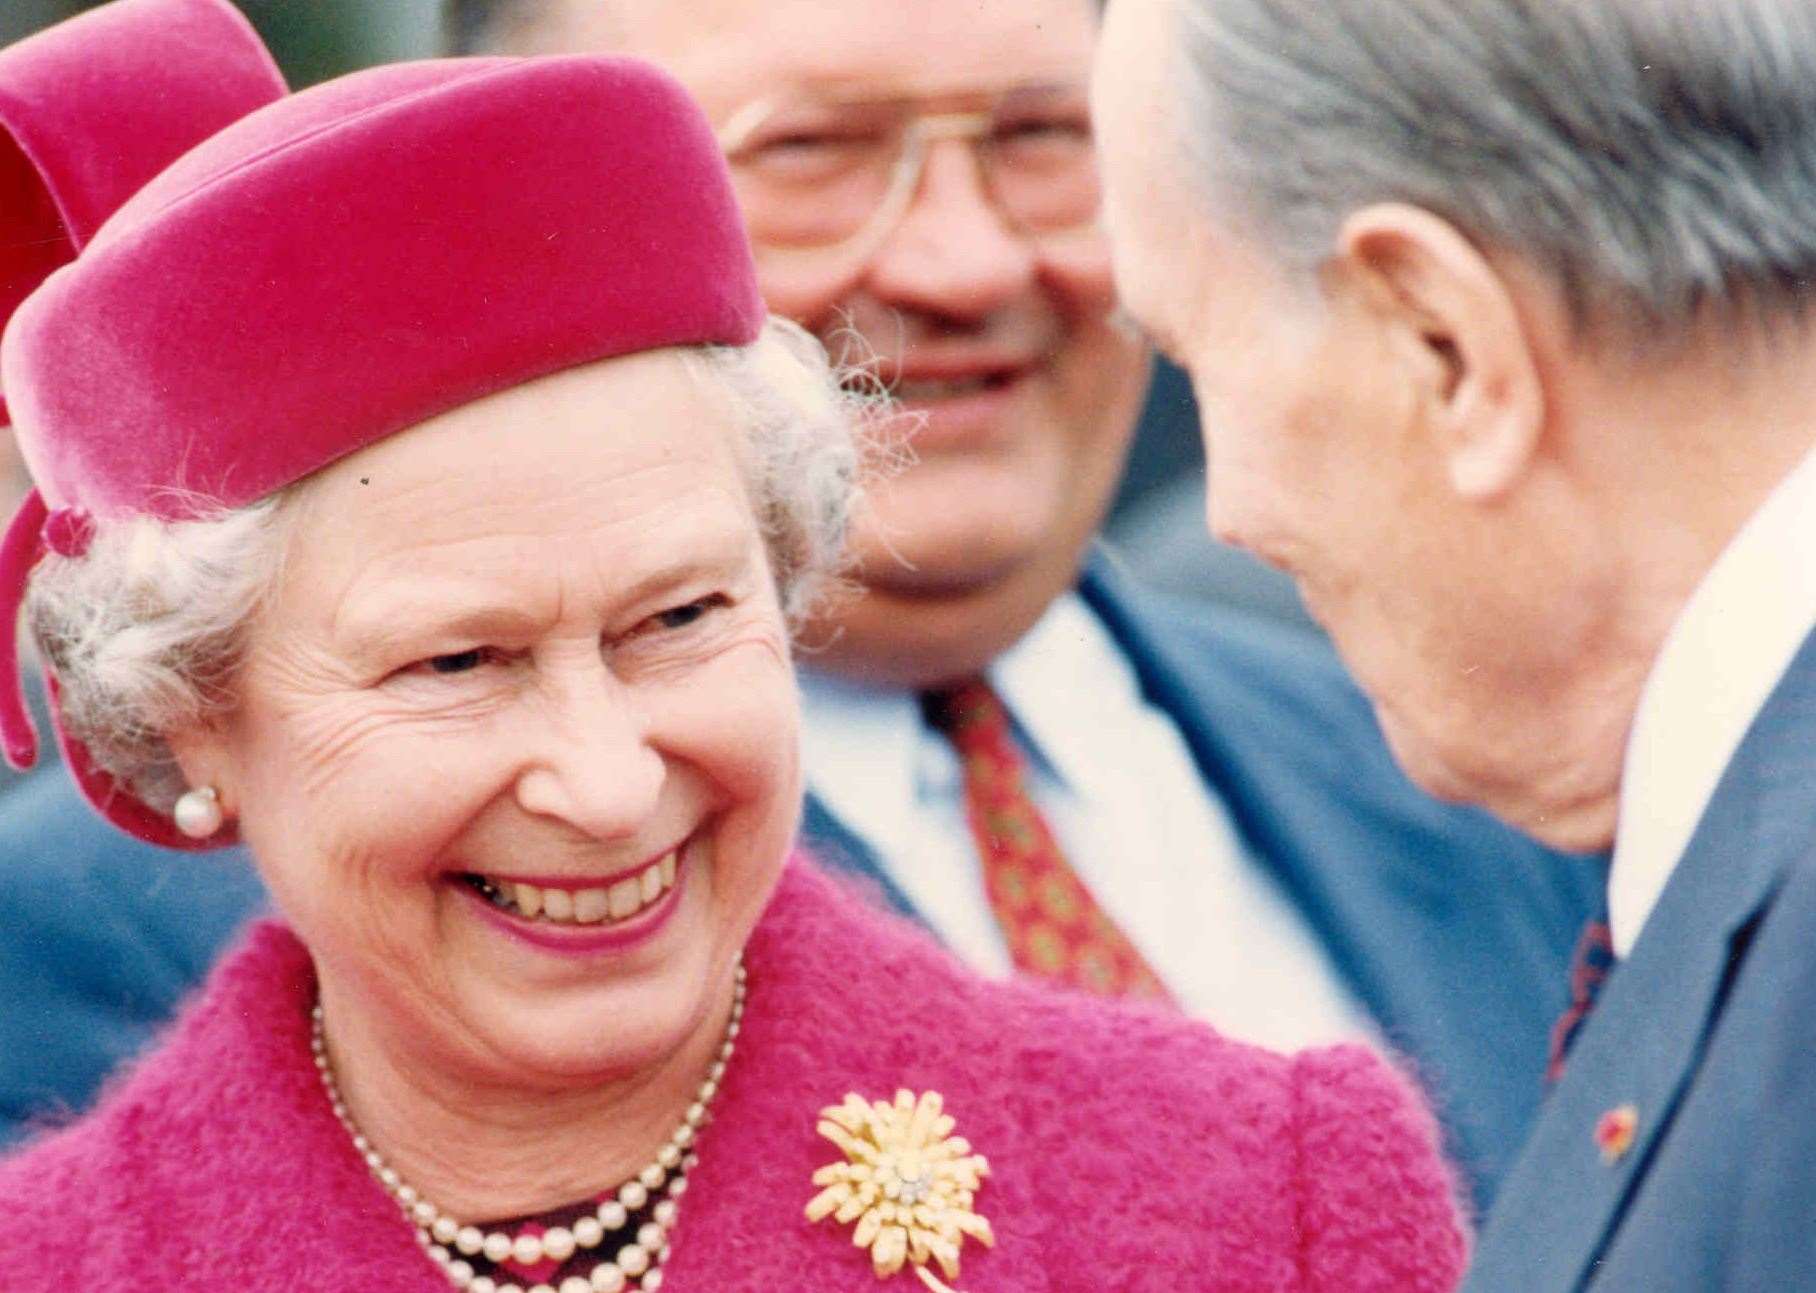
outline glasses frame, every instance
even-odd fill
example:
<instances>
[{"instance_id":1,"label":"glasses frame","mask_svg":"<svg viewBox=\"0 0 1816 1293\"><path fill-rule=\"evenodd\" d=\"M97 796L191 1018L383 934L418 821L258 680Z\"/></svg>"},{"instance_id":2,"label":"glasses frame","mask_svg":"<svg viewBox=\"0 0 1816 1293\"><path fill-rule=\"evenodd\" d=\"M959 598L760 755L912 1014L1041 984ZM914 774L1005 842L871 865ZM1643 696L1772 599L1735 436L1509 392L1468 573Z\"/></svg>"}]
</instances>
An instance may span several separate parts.
<instances>
[{"instance_id":1,"label":"glasses frame","mask_svg":"<svg viewBox=\"0 0 1816 1293\"><path fill-rule=\"evenodd\" d=\"M949 140L967 141L983 194L1004 223L1022 237L1032 239L1100 227L1099 215L1095 212L1074 226L1044 231L1030 230L1002 205L990 180L976 141L990 136L1002 104L1014 95L1045 89L1077 90L1077 82L1057 81L1022 84L991 93L989 107L970 111L917 113L910 119L883 198L862 226L843 239L820 245L784 248L762 243L765 254L786 253L804 257L842 256L856 261L868 257L894 232L912 205L933 145ZM797 101L797 96L784 93L764 96L739 107L714 134L723 155L735 166L736 154L779 109Z\"/></svg>"}]
</instances>

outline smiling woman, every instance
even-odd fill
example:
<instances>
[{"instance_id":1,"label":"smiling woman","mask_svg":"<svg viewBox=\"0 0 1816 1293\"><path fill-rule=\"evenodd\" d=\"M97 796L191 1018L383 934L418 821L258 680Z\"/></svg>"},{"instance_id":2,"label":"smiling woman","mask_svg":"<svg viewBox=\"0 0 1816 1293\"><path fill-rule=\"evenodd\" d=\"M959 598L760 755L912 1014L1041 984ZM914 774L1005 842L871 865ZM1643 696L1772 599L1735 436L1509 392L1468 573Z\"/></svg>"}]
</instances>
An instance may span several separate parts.
<instances>
[{"instance_id":1,"label":"smiling woman","mask_svg":"<svg viewBox=\"0 0 1816 1293\"><path fill-rule=\"evenodd\" d=\"M482 398L345 457L241 513L173 523L146 516L103 530L81 558L46 556L36 572L27 611L62 684L64 729L101 769L153 809L174 809L186 785L207 785L258 857L271 891L317 958L330 1011L346 977L434 988L395 1005L399 1033L427 1019L460 1021L448 1044L565 1072L621 1069L671 1052L721 1001L702 999L700 985L723 981L777 876L799 804L792 692L783 604L802 604L836 552L851 493L857 424L811 339L776 322L750 347L699 352L668 349L599 361ZM780 472L758 455L816 462L819 473ZM610 951L622 970L603 980L584 963Z\"/></svg>"},{"instance_id":2,"label":"smiling woman","mask_svg":"<svg viewBox=\"0 0 1816 1293\"><path fill-rule=\"evenodd\" d=\"M25 608L51 673L68 768L97 812L141 839L195 849L244 840L282 918L256 926L166 1038L85 1118L0 1165L0 1283L26 1293L168 1284L197 1293L292 1287L497 1293L874 1287L877 1275L983 1291L1151 1281L1153 1287L1444 1289L1455 1279L1462 1243L1427 1115L1379 1061L1355 1047L1272 1057L1168 1016L978 980L790 853L802 796L789 631L837 563L864 460L866 418L806 334L765 318L725 164L702 115L665 76L629 59L477 59L382 68L271 103L202 142L150 181L20 303L0 341L0 377L36 487L0 545L0 608ZM118 103L83 141L67 105L141 86L143 33L210 18L241 52L248 35L222 0L124 0L0 57L0 111L26 68L65 148L37 150L45 202L124 151ZM0 699L8 755L29 762L36 737L20 705ZM180 53L206 64L219 34Z\"/></svg>"}]
</instances>

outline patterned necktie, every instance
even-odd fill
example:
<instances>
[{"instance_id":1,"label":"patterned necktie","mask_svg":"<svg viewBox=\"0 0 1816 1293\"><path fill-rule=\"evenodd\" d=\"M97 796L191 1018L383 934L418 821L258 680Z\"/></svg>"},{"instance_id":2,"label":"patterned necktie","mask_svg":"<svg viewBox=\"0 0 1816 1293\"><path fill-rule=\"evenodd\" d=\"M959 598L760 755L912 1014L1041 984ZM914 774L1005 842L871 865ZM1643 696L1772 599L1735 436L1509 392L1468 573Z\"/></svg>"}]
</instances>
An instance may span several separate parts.
<instances>
[{"instance_id":1,"label":"patterned necktie","mask_svg":"<svg viewBox=\"0 0 1816 1293\"><path fill-rule=\"evenodd\" d=\"M980 858L987 895L1017 971L1103 996L1170 999L1166 989L1126 936L1115 926L1065 859L1048 824L1026 791L1023 762L1004 706L985 681L978 679L923 696L923 710L929 725L950 739L963 765L967 817Z\"/></svg>"},{"instance_id":2,"label":"patterned necktie","mask_svg":"<svg viewBox=\"0 0 1816 1293\"><path fill-rule=\"evenodd\" d=\"M1568 1051L1592 1009L1599 991L1615 964L1610 927L1605 921L1592 918L1585 924L1574 953L1570 977L1571 1002L1555 1024L1551 1035L1550 1055L1545 1078L1553 1084L1562 1076Z\"/></svg>"}]
</instances>

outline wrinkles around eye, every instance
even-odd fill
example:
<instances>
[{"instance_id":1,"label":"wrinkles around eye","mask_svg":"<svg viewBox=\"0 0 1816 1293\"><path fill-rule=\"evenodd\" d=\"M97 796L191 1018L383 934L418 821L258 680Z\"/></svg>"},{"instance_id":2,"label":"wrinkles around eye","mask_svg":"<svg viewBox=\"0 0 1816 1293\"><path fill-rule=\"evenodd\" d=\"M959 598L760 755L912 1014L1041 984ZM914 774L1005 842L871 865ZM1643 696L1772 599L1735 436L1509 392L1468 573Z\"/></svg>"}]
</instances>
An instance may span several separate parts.
<instances>
[{"instance_id":1,"label":"wrinkles around eye","mask_svg":"<svg viewBox=\"0 0 1816 1293\"><path fill-rule=\"evenodd\" d=\"M730 605L730 599L723 594L716 593L654 613L640 623L626 636L628 640L662 639L682 636ZM502 653L492 648L482 646L427 657L399 672L404 675L435 676L445 677L474 673L486 664L501 662Z\"/></svg>"}]
</instances>

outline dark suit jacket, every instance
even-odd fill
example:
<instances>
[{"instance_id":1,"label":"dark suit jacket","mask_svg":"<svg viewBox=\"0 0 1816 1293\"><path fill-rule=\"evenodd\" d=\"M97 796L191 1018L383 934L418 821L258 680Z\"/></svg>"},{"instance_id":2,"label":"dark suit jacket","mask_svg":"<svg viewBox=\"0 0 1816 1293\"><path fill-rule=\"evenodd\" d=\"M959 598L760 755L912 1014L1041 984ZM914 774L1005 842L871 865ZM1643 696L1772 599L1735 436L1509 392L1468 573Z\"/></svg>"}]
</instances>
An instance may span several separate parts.
<instances>
[{"instance_id":1,"label":"dark suit jacket","mask_svg":"<svg viewBox=\"0 0 1816 1293\"><path fill-rule=\"evenodd\" d=\"M1816 642L1810 638L1746 735L1631 954L1609 977L1484 1235L1468 1288L1477 1292L1562 1293L1566 1290L1786 1290L1816 1287ZM1595 1146L1594 1127L1605 1111L1629 1104L1637 1111L1635 1139L1623 1155L1609 1163Z\"/></svg>"},{"instance_id":2,"label":"dark suit jacket","mask_svg":"<svg viewBox=\"0 0 1816 1293\"><path fill-rule=\"evenodd\" d=\"M1201 604L1162 602L1133 592L1100 556L1085 574L1080 591L1129 656L1149 700L1177 722L1211 790L1226 804L1250 855L1277 878L1330 951L1340 974L1412 1065L1441 1109L1453 1152L1484 1202L1539 1106L1547 1029L1566 1004L1567 960L1584 918L1599 908L1606 869L1596 861L1549 854L1478 812L1442 806L1415 789L1394 766L1365 702L1321 641ZM121 838L83 809L65 776L36 777L0 802L0 981L0 1117L15 1124L35 1110L84 1107L103 1074L138 1049L201 975L229 934L262 898L240 860L177 856ZM913 912L862 844L811 799L802 831L809 848L833 866L864 876L883 900Z\"/></svg>"}]
</instances>

